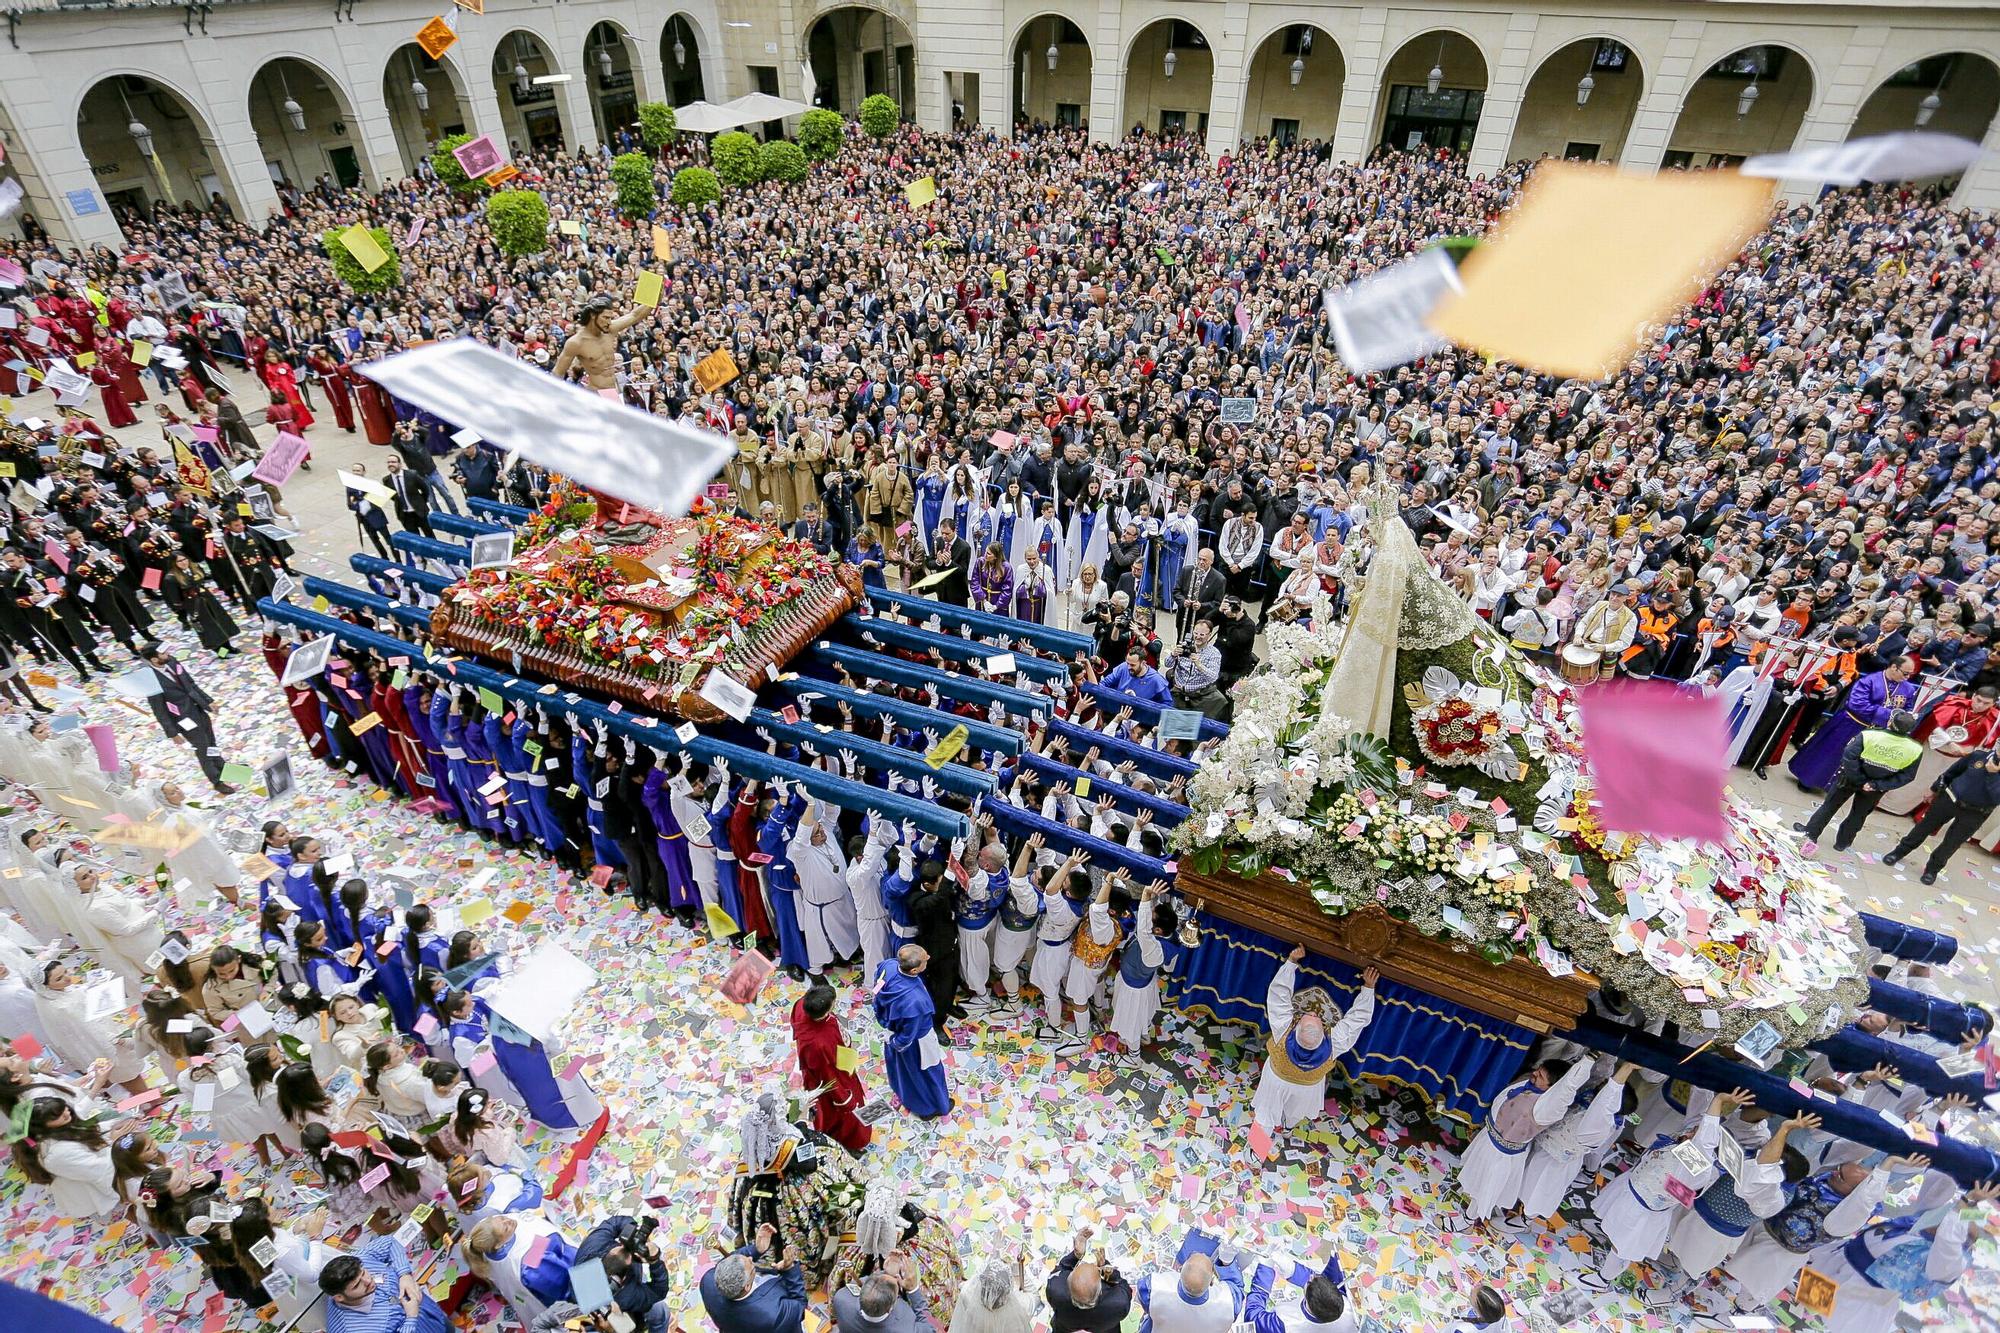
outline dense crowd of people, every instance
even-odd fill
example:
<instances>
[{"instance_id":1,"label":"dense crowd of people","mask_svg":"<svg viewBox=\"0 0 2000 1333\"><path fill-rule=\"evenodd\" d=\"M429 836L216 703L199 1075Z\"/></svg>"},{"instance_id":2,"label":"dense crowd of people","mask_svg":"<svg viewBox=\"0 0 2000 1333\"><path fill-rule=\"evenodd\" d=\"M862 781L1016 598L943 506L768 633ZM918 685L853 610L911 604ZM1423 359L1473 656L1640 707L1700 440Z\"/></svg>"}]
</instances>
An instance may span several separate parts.
<instances>
[{"instance_id":1,"label":"dense crowd of people","mask_svg":"<svg viewBox=\"0 0 2000 1333\"><path fill-rule=\"evenodd\" d=\"M1168 853L1152 808L1176 800L1203 741L1165 738L1159 706L1224 720L1269 621L1339 617L1367 563L1364 494L1391 485L1434 570L1517 645L1583 680L1614 674L1695 681L1732 699L1738 761L1761 772L1795 746L1794 777L1845 799L1886 793L1863 733L1911 740L1933 876L2000 804L1991 633L2000 586L1989 221L1912 190L1839 191L1787 210L1612 380L1561 381L1453 350L1374 377L1347 374L1324 333L1322 295L1443 235L1479 233L1506 209L1528 166L1479 180L1443 153L1334 164L1323 146L1254 142L1216 163L1187 141L1034 132L854 139L804 185L763 184L702 211L661 209L674 254L657 312L627 297L654 256L649 230L618 218L603 154L520 158L557 221L584 224L536 257L503 258L471 201L420 175L369 196L322 183L262 225L179 210L128 220L125 255L0 244L31 275L0 331L0 356L25 389L54 369L89 370L104 425L78 403L5 430L19 512L0 560L4 684L22 721L42 671L136 669L154 720L226 792L207 693L153 636L222 655L291 572L283 485L247 472L332 426L383 446L386 496L350 489L359 541L478 497L539 506L553 479L374 387L366 363L425 339L466 336L553 369L569 336L611 304L625 313L615 387L626 402L733 439L722 501L891 582L990 616L976 635L1004 651L1024 621L1088 634L1066 681L1010 681L1049 698L1033 723L850 675L855 688L1026 730L1027 761L964 750L1013 806L1159 863ZM180 934L162 897L92 868L108 810L144 825L200 819L103 771L82 732L33 723L0 756L47 816L0 889L19 918L8 1035L31 1034L52 1066L7 1065L20 1167L80 1220L129 1206L164 1244L186 1236L219 1291L254 1306L326 1292L331 1328L399 1306L430 1319L404 1247L456 1230L466 1263L527 1321L575 1318L573 1269L598 1258L621 1309L652 1328L665 1321L659 1254L642 1219L613 1217L579 1238L523 1166L520 1119L575 1133L601 1112L577 1070L485 1007L493 970L477 932L433 933L442 904L403 909L307 831L267 826L254 903L232 859L198 837L175 854L256 920L257 953ZM554 708L496 711L480 691L374 653L342 650L333 669L282 690L309 754L494 842L533 848L691 930L756 945L811 984L790 1018L814 1101L805 1128L763 1106L745 1171L784 1179L793 1139L835 1156L868 1148L865 1075L845 1066L832 975L851 964L884 1033L890 1091L920 1118L955 1109L940 1053L972 1018L1029 1009L1058 1041L1140 1051L1184 941L1167 888L977 817L961 843L591 730ZM1915 1159L1866 1164L1816 1125L1554 1052L1506 1092L1462 1171L1470 1213L1550 1217L1585 1168L1607 1168L1595 1202L1607 1280L1637 1262L1725 1285L1744 1311L1766 1307L1806 1263L1850 1265L1834 1326L1848 1330L1955 1281L1985 1202ZM1081 1237L1046 1289L1057 1329L1094 1329L1135 1298L1167 1333L1250 1319L1265 1333L1353 1326L1337 1264L1305 1287L1302 1310L1271 1314L1271 1270L1220 1252L1127 1284ZM327 1218L273 1219L188 1172L143 1160L150 1141L89 1117L107 1082L148 1093L134 1050L150 1045L223 1137L265 1155L305 1153L329 1194ZM896 1322L1025 1328L1036 1312L1004 1265L959 1285L909 1221L856 1259L831 1308L844 1333ZM724 1333L788 1333L839 1260L825 1245L836 1194L822 1178L703 1277L701 1297ZM1319 1111L1327 1069L1370 1019L1373 982L1344 1013L1285 980L1257 1123L1277 1131ZM399 238L400 285L361 300L315 258L323 232L364 217ZM1829 1090L1929 1126L1971 1112L1871 1077L1818 1072ZM66 936L140 993L141 1022L85 1010ZM810 707L831 728L916 751L941 739L825 697ZM959 810L969 803L849 756L840 771ZM148 374L160 393L158 446L122 446L103 427L134 429ZM704 393L692 367L722 347L741 374ZM1504 1294L1481 1289L1464 1326L1503 1319ZM1756 1159L1742 1174L1715 1166L1722 1136ZM899 182L930 175L938 201L913 210ZM291 641L267 625L260 650L282 672ZM382 574L376 590L422 604L422 587ZM289 1044L229 1020L254 1007ZM1692 1141L1708 1174L1673 1166Z\"/></svg>"}]
</instances>

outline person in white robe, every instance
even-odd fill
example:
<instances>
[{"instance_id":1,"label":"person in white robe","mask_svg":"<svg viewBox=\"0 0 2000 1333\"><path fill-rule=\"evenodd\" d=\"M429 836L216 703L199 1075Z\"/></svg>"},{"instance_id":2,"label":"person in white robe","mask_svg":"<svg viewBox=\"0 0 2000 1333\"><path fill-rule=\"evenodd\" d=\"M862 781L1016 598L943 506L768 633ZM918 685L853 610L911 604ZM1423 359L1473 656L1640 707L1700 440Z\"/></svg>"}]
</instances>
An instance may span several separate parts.
<instances>
[{"instance_id":1,"label":"person in white robe","mask_svg":"<svg viewBox=\"0 0 2000 1333\"><path fill-rule=\"evenodd\" d=\"M94 1127L82 1125L72 1106L59 1098L37 1098L32 1104L20 1161L29 1177L48 1187L51 1206L58 1216L75 1220L109 1216L123 1203L117 1190L109 1145Z\"/></svg>"},{"instance_id":2,"label":"person in white robe","mask_svg":"<svg viewBox=\"0 0 2000 1333\"><path fill-rule=\"evenodd\" d=\"M1095 894L1081 928L1073 933L1062 989L1070 1032L1078 1038L1089 1039L1093 1029L1093 1008L1098 1005L1100 984L1111 961L1117 955L1122 933L1110 910L1109 899L1114 885L1125 880L1125 871L1119 869L1106 876Z\"/></svg>"},{"instance_id":3,"label":"person in white robe","mask_svg":"<svg viewBox=\"0 0 2000 1333\"><path fill-rule=\"evenodd\" d=\"M131 894L107 884L95 869L72 862L63 867L64 876L84 900L83 915L98 937L98 961L126 978L129 985L142 985L150 973L145 963L164 944L164 931L158 915Z\"/></svg>"},{"instance_id":4,"label":"person in white robe","mask_svg":"<svg viewBox=\"0 0 2000 1333\"><path fill-rule=\"evenodd\" d=\"M1723 1170L1677 1220L1666 1246L1686 1275L1698 1280L1728 1259L1740 1245L1751 1226L1778 1213L1787 1202L1786 1185L1804 1177L1808 1168L1803 1158L1795 1152L1786 1159L1786 1141L1795 1130L1819 1128L1820 1117L1808 1114L1787 1119L1768 1138L1755 1158L1745 1162L1740 1152L1727 1155Z\"/></svg>"},{"instance_id":5,"label":"person in white robe","mask_svg":"<svg viewBox=\"0 0 2000 1333\"><path fill-rule=\"evenodd\" d=\"M277 1308L274 1325L301 1333L317 1333L325 1328L325 1301L321 1299L317 1278L326 1265L347 1252L316 1238L327 1229L327 1210L323 1207L284 1226L271 1225L262 1199L249 1199L239 1204L239 1214L232 1228L241 1248L248 1249L239 1238L248 1231L244 1219L254 1213L264 1225L255 1230L267 1231L272 1247L262 1286Z\"/></svg>"},{"instance_id":6,"label":"person in white robe","mask_svg":"<svg viewBox=\"0 0 2000 1333\"><path fill-rule=\"evenodd\" d=\"M1926 1217L1903 1217L1870 1226L1848 1240L1830 1243L1813 1254L1809 1266L1837 1283L1833 1310L1825 1325L1825 1333L1874 1333L1896 1327L1904 1305L1921 1305L1939 1298L1970 1266L1969 1240L1974 1220L2000 1192L2000 1182L1984 1182Z\"/></svg>"},{"instance_id":7,"label":"person in white robe","mask_svg":"<svg viewBox=\"0 0 2000 1333\"><path fill-rule=\"evenodd\" d=\"M518 1212L484 1218L470 1228L460 1246L468 1268L492 1285L524 1325L532 1324L550 1307L530 1287L523 1271L525 1259L545 1236L552 1242L543 1252L544 1263L574 1250L574 1243L565 1239L557 1225L537 1212Z\"/></svg>"},{"instance_id":8,"label":"person in white robe","mask_svg":"<svg viewBox=\"0 0 2000 1333\"><path fill-rule=\"evenodd\" d=\"M1134 935L1125 945L1117 964L1109 1029L1129 1053L1139 1053L1161 1006L1159 976L1164 963L1163 939L1171 936L1178 926L1178 917L1171 905L1160 900L1167 886L1155 880L1142 894L1135 916Z\"/></svg>"},{"instance_id":9,"label":"person in white robe","mask_svg":"<svg viewBox=\"0 0 2000 1333\"><path fill-rule=\"evenodd\" d=\"M0 899L17 913L24 927L42 943L52 942L64 935L75 935L82 905L71 902L66 891L60 892L48 867L33 848L47 845L47 834L29 824L9 821L8 831L0 840Z\"/></svg>"},{"instance_id":10,"label":"person in white robe","mask_svg":"<svg viewBox=\"0 0 2000 1333\"><path fill-rule=\"evenodd\" d=\"M1269 1031L1266 1056L1252 1103L1253 1121L1269 1130L1287 1128L1319 1115L1324 1107L1326 1079L1336 1059L1353 1049L1373 1016L1379 972L1371 967L1363 973L1363 987L1344 1016L1324 990L1296 991L1298 968L1306 953L1303 944L1295 948L1274 976L1267 991L1266 1020Z\"/></svg>"},{"instance_id":11,"label":"person in white robe","mask_svg":"<svg viewBox=\"0 0 2000 1333\"><path fill-rule=\"evenodd\" d=\"M45 794L52 799L53 808L80 826L95 832L107 827L110 815L121 815L133 823L143 823L152 810L150 799L130 782L128 769L109 775L101 768L95 744L81 726L61 733L49 732L46 722L37 724L34 734L43 741L49 782Z\"/></svg>"},{"instance_id":12,"label":"person in white robe","mask_svg":"<svg viewBox=\"0 0 2000 1333\"><path fill-rule=\"evenodd\" d=\"M1887 1191L1892 1171L1907 1165L1929 1165L1927 1158L1888 1158L1877 1171L1850 1161L1801 1181L1779 1213L1753 1228L1723 1267L1738 1286L1740 1309L1763 1310L1791 1285L1812 1254L1828 1242L1852 1236L1868 1223Z\"/></svg>"},{"instance_id":13,"label":"person in white robe","mask_svg":"<svg viewBox=\"0 0 2000 1333\"><path fill-rule=\"evenodd\" d=\"M1711 1090L1642 1069L1638 1077L1649 1086L1641 1098L1638 1119L1627 1136L1642 1152L1664 1141L1677 1139L1689 1123L1705 1114L1715 1094Z\"/></svg>"},{"instance_id":14,"label":"person in white robe","mask_svg":"<svg viewBox=\"0 0 2000 1333\"><path fill-rule=\"evenodd\" d=\"M87 1016L89 991L77 984L78 976L59 960L41 964L41 974L36 987L36 1004L43 1031L49 1036L48 1046L70 1067L81 1071L102 1060L110 1078L135 1095L146 1091L142 1062L134 1044L122 1034L124 1005L105 1015Z\"/></svg>"},{"instance_id":15,"label":"person in white robe","mask_svg":"<svg viewBox=\"0 0 2000 1333\"><path fill-rule=\"evenodd\" d=\"M847 884L847 861L838 841L837 813L815 799L794 832L787 851L799 883L798 906L799 925L806 942L809 972L818 976L830 963L851 958L862 947L854 901Z\"/></svg>"},{"instance_id":16,"label":"person in white robe","mask_svg":"<svg viewBox=\"0 0 2000 1333\"><path fill-rule=\"evenodd\" d=\"M897 845L899 834L894 823L886 818L875 817L863 838L857 839L859 854L850 858L845 881L853 905L864 968L863 977L878 976L880 965L888 955L887 940L892 927L881 894L881 882L887 867L890 850Z\"/></svg>"},{"instance_id":17,"label":"person in white robe","mask_svg":"<svg viewBox=\"0 0 2000 1333\"><path fill-rule=\"evenodd\" d=\"M1518 1205L1524 1217L1553 1218L1589 1154L1614 1138L1630 1076L1636 1067L1628 1063L1619 1065L1612 1077L1601 1084L1585 1107L1570 1110L1560 1121L1534 1135L1526 1165L1520 1179ZM1591 1069L1589 1061L1582 1061L1578 1067Z\"/></svg>"},{"instance_id":18,"label":"person in white robe","mask_svg":"<svg viewBox=\"0 0 2000 1333\"><path fill-rule=\"evenodd\" d=\"M1518 1202L1532 1144L1544 1132L1564 1119L1586 1081L1591 1067L1587 1062L1544 1061L1536 1065L1527 1076L1505 1087L1493 1101L1488 1120L1461 1158L1458 1184L1467 1197L1466 1217L1482 1221L1497 1210L1512 1210Z\"/></svg>"},{"instance_id":19,"label":"person in white robe","mask_svg":"<svg viewBox=\"0 0 2000 1333\"><path fill-rule=\"evenodd\" d=\"M993 976L992 947L999 929L998 918L1008 896L1010 879L1004 848L997 840L981 845L970 864L960 863L963 875L957 891L955 909L961 985L982 1008ZM991 831L990 817L982 816L976 831L981 837ZM959 852L955 846L953 858L956 862Z\"/></svg>"},{"instance_id":20,"label":"person in white robe","mask_svg":"<svg viewBox=\"0 0 2000 1333\"><path fill-rule=\"evenodd\" d=\"M31 954L12 941L0 941L0 1035L30 1037L44 1048L51 1047L36 1006L33 979L35 966Z\"/></svg>"},{"instance_id":21,"label":"person in white robe","mask_svg":"<svg viewBox=\"0 0 2000 1333\"><path fill-rule=\"evenodd\" d=\"M1010 872L1007 896L1001 907L999 924L994 936L992 965L1003 1002L1011 1002L1019 998L1022 966L1035 944L1043 911L1045 891L1049 884L1066 882L1070 872L1080 863L1081 854L1073 851L1061 864L1052 877L1046 875L1038 888L1031 871L1045 844L1039 832L1030 835L1023 843Z\"/></svg>"},{"instance_id":22,"label":"person in white robe","mask_svg":"<svg viewBox=\"0 0 2000 1333\"><path fill-rule=\"evenodd\" d=\"M254 1147L265 1167L272 1167L283 1153L281 1136L282 1120L274 1105L262 1101L253 1087L242 1050L221 1044L210 1029L199 1029L185 1036L188 1064L176 1076L176 1084L188 1098L187 1106L197 1116L207 1115L209 1129L224 1142Z\"/></svg>"},{"instance_id":23,"label":"person in white robe","mask_svg":"<svg viewBox=\"0 0 2000 1333\"><path fill-rule=\"evenodd\" d=\"M1714 1147L1721 1133L1720 1120L1750 1102L1750 1093L1739 1090L1716 1095L1709 1110L1676 1141L1643 1153L1635 1164L1601 1188L1592 1206L1610 1246L1599 1262L1599 1273L1613 1280L1631 1264L1648 1262L1661 1254L1679 1212L1714 1181L1718 1172Z\"/></svg>"},{"instance_id":24,"label":"person in white robe","mask_svg":"<svg viewBox=\"0 0 2000 1333\"><path fill-rule=\"evenodd\" d=\"M169 780L152 785L151 792L158 811L154 821L171 830L177 837L179 848L168 857L168 867L176 879L186 879L196 886L211 888L233 906L238 902L238 890L242 876L236 862L214 838L212 821L187 804L184 791L177 781Z\"/></svg>"}]
</instances>

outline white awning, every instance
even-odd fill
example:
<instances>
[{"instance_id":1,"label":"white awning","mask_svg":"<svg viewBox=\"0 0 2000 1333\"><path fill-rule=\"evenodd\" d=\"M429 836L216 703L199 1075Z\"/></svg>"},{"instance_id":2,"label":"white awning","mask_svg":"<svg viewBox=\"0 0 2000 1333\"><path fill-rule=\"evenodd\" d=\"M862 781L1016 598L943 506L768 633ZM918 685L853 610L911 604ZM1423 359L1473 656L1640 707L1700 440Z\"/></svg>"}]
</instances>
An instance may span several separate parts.
<instances>
[{"instance_id":1,"label":"white awning","mask_svg":"<svg viewBox=\"0 0 2000 1333\"><path fill-rule=\"evenodd\" d=\"M801 114L810 109L809 104L754 91L724 104L726 109L740 114L743 118L739 123L752 123L784 119Z\"/></svg>"},{"instance_id":2,"label":"white awning","mask_svg":"<svg viewBox=\"0 0 2000 1333\"><path fill-rule=\"evenodd\" d=\"M731 110L702 101L697 101L676 109L675 113L677 129L682 132L713 133L732 129L747 122Z\"/></svg>"}]
</instances>

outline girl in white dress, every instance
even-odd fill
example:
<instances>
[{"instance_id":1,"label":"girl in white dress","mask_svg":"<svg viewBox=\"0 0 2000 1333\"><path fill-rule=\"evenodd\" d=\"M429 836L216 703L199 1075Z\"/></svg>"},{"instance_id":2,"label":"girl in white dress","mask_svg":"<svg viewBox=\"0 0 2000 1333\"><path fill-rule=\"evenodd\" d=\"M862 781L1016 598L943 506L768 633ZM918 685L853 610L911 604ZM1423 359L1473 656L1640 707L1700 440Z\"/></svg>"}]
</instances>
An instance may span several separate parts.
<instances>
[{"instance_id":1,"label":"girl in white dress","mask_svg":"<svg viewBox=\"0 0 2000 1333\"><path fill-rule=\"evenodd\" d=\"M0 869L0 885L32 931L49 942L65 935L82 942L88 933L79 899L61 881L56 865L58 849L51 847L46 830L31 826L20 831L18 849L13 839L7 841L8 868L19 870L18 876L8 876Z\"/></svg>"},{"instance_id":2,"label":"girl in white dress","mask_svg":"<svg viewBox=\"0 0 2000 1333\"><path fill-rule=\"evenodd\" d=\"M235 861L214 838L212 822L187 804L184 791L176 781L169 780L151 785L151 793L159 811L156 822L172 829L184 840L184 845L167 859L169 868L176 879L185 878L197 886L210 886L233 906L237 904L241 873Z\"/></svg>"},{"instance_id":3,"label":"girl in white dress","mask_svg":"<svg viewBox=\"0 0 2000 1333\"><path fill-rule=\"evenodd\" d=\"M519 1141L519 1115L513 1108L479 1088L467 1087L460 1090L455 1115L434 1137L436 1144L454 1157L472 1158L493 1165L526 1171L532 1163Z\"/></svg>"},{"instance_id":4,"label":"girl in white dress","mask_svg":"<svg viewBox=\"0 0 2000 1333\"><path fill-rule=\"evenodd\" d=\"M380 1014L374 1012L355 995L341 994L334 997L328 1007L331 1045L337 1054L341 1064L353 1070L358 1077L366 1074L365 1058L369 1045L383 1034Z\"/></svg>"},{"instance_id":5,"label":"girl in white dress","mask_svg":"<svg viewBox=\"0 0 2000 1333\"><path fill-rule=\"evenodd\" d=\"M243 1052L226 1044L210 1029L198 1028L184 1037L189 1063L175 1079L197 1115L205 1104L211 1130L226 1142L253 1146L264 1166L271 1167L284 1152L280 1137L281 1119L274 1106L262 1100L252 1082Z\"/></svg>"},{"instance_id":6,"label":"girl in white dress","mask_svg":"<svg viewBox=\"0 0 2000 1333\"><path fill-rule=\"evenodd\" d=\"M369 1047L364 1058L366 1067L362 1085L372 1095L378 1097L385 1112L410 1126L426 1123L426 1098L431 1085L412 1062L400 1039L383 1037Z\"/></svg>"},{"instance_id":7,"label":"girl in white dress","mask_svg":"<svg viewBox=\"0 0 2000 1333\"><path fill-rule=\"evenodd\" d=\"M1158 901L1165 887L1157 881L1143 892L1135 917L1135 931L1116 964L1110 1029L1128 1053L1138 1054L1160 1008L1158 972L1164 961L1163 939L1176 930L1179 921L1171 905Z\"/></svg>"},{"instance_id":8,"label":"girl in white dress","mask_svg":"<svg viewBox=\"0 0 2000 1333\"><path fill-rule=\"evenodd\" d=\"M78 1220L106 1216L118 1208L121 1201L115 1186L109 1145L95 1124L79 1120L68 1102L52 1097L36 1099L30 1114L27 1137L16 1144L16 1161L29 1179L49 1187L52 1205L60 1216Z\"/></svg>"},{"instance_id":9,"label":"girl in white dress","mask_svg":"<svg viewBox=\"0 0 2000 1333\"><path fill-rule=\"evenodd\" d=\"M157 914L127 892L107 885L95 869L72 862L63 867L64 878L84 898L83 915L98 937L99 961L125 977L129 985L138 985L148 974L146 962L164 941L164 931Z\"/></svg>"},{"instance_id":10,"label":"girl in white dress","mask_svg":"<svg viewBox=\"0 0 2000 1333\"><path fill-rule=\"evenodd\" d=\"M91 1019L85 1016L85 991L76 986L76 975L59 960L44 964L36 991L36 1007L51 1048L68 1066L82 1071L103 1060L113 1080L135 1095L146 1091L140 1055L120 1030L122 1025L115 1016Z\"/></svg>"},{"instance_id":11,"label":"girl in white dress","mask_svg":"<svg viewBox=\"0 0 2000 1333\"><path fill-rule=\"evenodd\" d=\"M96 747L81 727L55 734L45 722L39 722L30 734L43 745L45 792L51 799L54 808L78 825L95 832L106 827L110 814L123 815L133 823L143 823L151 812L151 800L119 775L107 775L99 765Z\"/></svg>"}]
</instances>

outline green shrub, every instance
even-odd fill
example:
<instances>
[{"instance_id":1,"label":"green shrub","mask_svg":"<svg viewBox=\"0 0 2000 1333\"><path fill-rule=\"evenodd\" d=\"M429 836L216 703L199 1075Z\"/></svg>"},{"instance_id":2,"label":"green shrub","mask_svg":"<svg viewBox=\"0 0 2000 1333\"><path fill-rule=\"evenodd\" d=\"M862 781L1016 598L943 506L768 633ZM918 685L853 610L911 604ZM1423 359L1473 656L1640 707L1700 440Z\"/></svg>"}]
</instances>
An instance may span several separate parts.
<instances>
[{"instance_id":1,"label":"green shrub","mask_svg":"<svg viewBox=\"0 0 2000 1333\"><path fill-rule=\"evenodd\" d=\"M778 140L764 143L759 150L758 159L761 179L795 182L805 179L809 169L805 155L797 145L788 141Z\"/></svg>"},{"instance_id":2,"label":"green shrub","mask_svg":"<svg viewBox=\"0 0 2000 1333\"><path fill-rule=\"evenodd\" d=\"M715 173L723 183L736 189L754 184L760 179L757 141L749 134L739 131L731 131L717 135L711 144L710 159Z\"/></svg>"},{"instance_id":3,"label":"green shrub","mask_svg":"<svg viewBox=\"0 0 2000 1333\"><path fill-rule=\"evenodd\" d=\"M548 244L549 210L543 197L536 192L524 190L497 191L488 200L485 207L486 223L499 249L508 256L524 256L542 252Z\"/></svg>"},{"instance_id":4,"label":"green shrub","mask_svg":"<svg viewBox=\"0 0 2000 1333\"><path fill-rule=\"evenodd\" d=\"M376 295L394 287L400 283L400 263L388 230L371 226L368 232L388 256L388 261L370 274L339 239L346 228L335 227L322 233L322 244L338 279L353 292L360 295Z\"/></svg>"},{"instance_id":5,"label":"green shrub","mask_svg":"<svg viewBox=\"0 0 2000 1333\"><path fill-rule=\"evenodd\" d=\"M629 220L649 217L657 204L657 192L653 171L653 161L646 153L625 153L614 158L609 172L616 189L616 207Z\"/></svg>"},{"instance_id":6,"label":"green shrub","mask_svg":"<svg viewBox=\"0 0 2000 1333\"><path fill-rule=\"evenodd\" d=\"M823 108L815 108L804 113L801 117L797 135L797 145L809 161L821 162L830 160L838 155L845 137L845 122L837 112Z\"/></svg>"},{"instance_id":7,"label":"green shrub","mask_svg":"<svg viewBox=\"0 0 2000 1333\"><path fill-rule=\"evenodd\" d=\"M673 108L662 102L643 102L636 108L642 139L650 148L658 149L674 137L677 129L677 120Z\"/></svg>"},{"instance_id":8,"label":"green shrub","mask_svg":"<svg viewBox=\"0 0 2000 1333\"><path fill-rule=\"evenodd\" d=\"M697 207L717 201L720 196L720 185L715 172L703 167L691 166L678 170L673 179L670 196L671 202L678 207Z\"/></svg>"},{"instance_id":9,"label":"green shrub","mask_svg":"<svg viewBox=\"0 0 2000 1333\"><path fill-rule=\"evenodd\" d=\"M482 181L469 178L454 155L454 150L472 141L474 136L463 133L444 137L432 152L430 160L438 180L455 192L465 194L474 193L487 188Z\"/></svg>"},{"instance_id":10,"label":"green shrub","mask_svg":"<svg viewBox=\"0 0 2000 1333\"><path fill-rule=\"evenodd\" d=\"M864 99L860 106L858 119L864 131L874 138L884 138L896 131L900 118L900 109L895 101L883 94L875 94Z\"/></svg>"}]
</instances>

